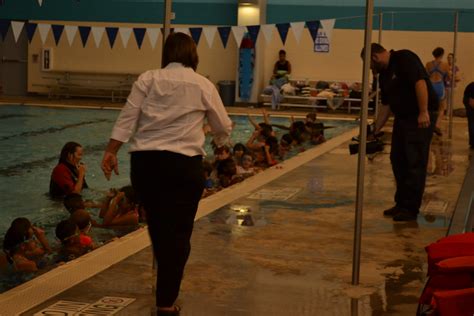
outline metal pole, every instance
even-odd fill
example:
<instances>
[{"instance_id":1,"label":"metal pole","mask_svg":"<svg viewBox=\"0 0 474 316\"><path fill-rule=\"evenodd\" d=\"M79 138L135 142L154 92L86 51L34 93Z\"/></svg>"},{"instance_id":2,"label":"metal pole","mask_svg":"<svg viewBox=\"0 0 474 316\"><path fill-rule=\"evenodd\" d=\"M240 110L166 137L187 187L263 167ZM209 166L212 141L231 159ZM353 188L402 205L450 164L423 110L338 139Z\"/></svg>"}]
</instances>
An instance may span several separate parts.
<instances>
[{"instance_id":1,"label":"metal pole","mask_svg":"<svg viewBox=\"0 0 474 316\"><path fill-rule=\"evenodd\" d=\"M459 13L460 12L456 11L454 17L454 31L453 54L453 58L452 67L451 74L452 72L451 84L451 88L449 98L449 106L448 110L449 114L449 125L448 138L452 140L453 118L453 110L454 100L455 84L456 86L455 79L456 60L457 48L458 25L459 21Z\"/></svg>"},{"instance_id":2,"label":"metal pole","mask_svg":"<svg viewBox=\"0 0 474 316\"><path fill-rule=\"evenodd\" d=\"M165 0L164 3L164 8L163 27L163 44L162 46L164 50L164 45L167 38L170 33L171 25L172 4L172 0Z\"/></svg>"},{"instance_id":3,"label":"metal pole","mask_svg":"<svg viewBox=\"0 0 474 316\"><path fill-rule=\"evenodd\" d=\"M376 82L375 83L376 94L375 101L375 110L374 114L375 118L377 118L379 110L380 95L379 90L379 74L377 74L374 79L375 79ZM379 12L379 23L378 42L380 44L382 44L382 40L383 22L383 13L381 12Z\"/></svg>"},{"instance_id":4,"label":"metal pole","mask_svg":"<svg viewBox=\"0 0 474 316\"><path fill-rule=\"evenodd\" d=\"M361 237L362 215L363 204L364 182L365 171L366 149L367 127L368 106L369 98L369 77L371 73L370 69L371 53L371 39L373 24L373 9L374 7L373 0L366 0L366 21L364 47L363 80L363 86L362 107L360 117L360 139L358 161L357 186L356 205L354 236L353 258L352 281L352 285L358 285L359 281L360 267Z\"/></svg>"}]
</instances>

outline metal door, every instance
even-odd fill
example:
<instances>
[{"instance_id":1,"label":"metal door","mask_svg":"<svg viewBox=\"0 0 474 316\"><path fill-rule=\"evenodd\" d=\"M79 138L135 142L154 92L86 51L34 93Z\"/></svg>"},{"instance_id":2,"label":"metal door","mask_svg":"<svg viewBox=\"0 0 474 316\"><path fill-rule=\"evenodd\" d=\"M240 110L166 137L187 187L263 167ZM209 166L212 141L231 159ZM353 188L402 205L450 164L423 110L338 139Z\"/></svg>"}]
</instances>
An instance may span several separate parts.
<instances>
[{"instance_id":1,"label":"metal door","mask_svg":"<svg viewBox=\"0 0 474 316\"><path fill-rule=\"evenodd\" d=\"M23 96L27 94L28 43L27 37L25 28L22 31L16 43L15 40L11 26L3 42L0 41L0 86L2 89L4 95L15 96Z\"/></svg>"}]
</instances>

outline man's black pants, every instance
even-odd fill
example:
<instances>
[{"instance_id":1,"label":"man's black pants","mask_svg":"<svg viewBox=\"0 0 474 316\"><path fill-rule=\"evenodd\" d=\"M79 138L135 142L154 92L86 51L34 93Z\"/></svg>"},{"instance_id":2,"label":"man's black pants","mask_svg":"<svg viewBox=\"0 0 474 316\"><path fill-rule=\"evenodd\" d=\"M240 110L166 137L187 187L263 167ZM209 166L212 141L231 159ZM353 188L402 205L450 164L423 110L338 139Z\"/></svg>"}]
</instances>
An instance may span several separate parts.
<instances>
[{"instance_id":1,"label":"man's black pants","mask_svg":"<svg viewBox=\"0 0 474 316\"><path fill-rule=\"evenodd\" d=\"M474 147L474 109L470 106L468 104L464 104L465 106L467 119L468 121L469 143L470 147Z\"/></svg>"},{"instance_id":2,"label":"man's black pants","mask_svg":"<svg viewBox=\"0 0 474 316\"><path fill-rule=\"evenodd\" d=\"M432 139L434 124L437 116L435 112L430 113L431 124L429 128L418 128L417 117L407 118L395 118L393 129L390 159L391 159L393 173L396 181L396 187L395 202L397 207L411 212L418 213L420 208L424 191L431 139Z\"/></svg>"},{"instance_id":3,"label":"man's black pants","mask_svg":"<svg viewBox=\"0 0 474 316\"><path fill-rule=\"evenodd\" d=\"M196 212L204 187L204 175L202 167L202 156L190 157L175 153L164 151L145 151L131 153L131 179L133 187L146 211L148 228L158 268L156 286L156 305L160 307L172 306L178 296L185 265L189 256L191 247L190 242Z\"/></svg>"}]
</instances>

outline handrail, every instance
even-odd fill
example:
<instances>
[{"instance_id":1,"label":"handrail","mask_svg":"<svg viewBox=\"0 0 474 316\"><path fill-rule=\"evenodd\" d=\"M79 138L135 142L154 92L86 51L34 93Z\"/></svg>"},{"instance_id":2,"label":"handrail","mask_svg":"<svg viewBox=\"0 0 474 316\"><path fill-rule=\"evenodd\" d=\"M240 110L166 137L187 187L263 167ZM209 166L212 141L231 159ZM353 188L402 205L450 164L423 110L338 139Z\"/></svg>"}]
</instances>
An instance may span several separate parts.
<instances>
[{"instance_id":1,"label":"handrail","mask_svg":"<svg viewBox=\"0 0 474 316\"><path fill-rule=\"evenodd\" d=\"M474 222L474 158L474 150L471 149L469 154L470 158L470 163L468 168L462 185L450 223L447 234L448 235L458 234L472 231Z\"/></svg>"}]
</instances>

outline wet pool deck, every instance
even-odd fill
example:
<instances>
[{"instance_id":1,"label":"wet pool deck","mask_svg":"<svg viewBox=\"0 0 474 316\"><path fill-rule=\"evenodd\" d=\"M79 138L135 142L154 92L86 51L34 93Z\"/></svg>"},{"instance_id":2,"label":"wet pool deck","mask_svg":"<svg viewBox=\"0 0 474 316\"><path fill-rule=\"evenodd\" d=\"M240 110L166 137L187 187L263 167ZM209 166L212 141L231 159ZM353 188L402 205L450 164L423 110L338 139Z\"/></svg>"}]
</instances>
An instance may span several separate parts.
<instances>
[{"instance_id":1,"label":"wet pool deck","mask_svg":"<svg viewBox=\"0 0 474 316\"><path fill-rule=\"evenodd\" d=\"M422 289L426 273L425 246L445 235L468 164L467 127L464 120L456 119L453 141L438 137L434 139L422 213L415 223L395 223L380 214L393 203L394 183L389 160L389 146L366 165L366 184L363 223L361 274L359 286L351 286L351 278L355 193L357 157L349 155L345 144L301 166L250 194L196 221L192 242L192 251L186 270L178 303L184 308L181 315L415 315L418 297ZM136 300L115 315L149 315L154 303L151 251L149 247L28 311L21 315L32 315L59 300L65 300L92 303L105 296L129 297ZM231 109L245 113L248 109Z\"/></svg>"},{"instance_id":2,"label":"wet pool deck","mask_svg":"<svg viewBox=\"0 0 474 316\"><path fill-rule=\"evenodd\" d=\"M422 211L417 222L395 223L381 215L382 210L392 205L394 185L388 154L380 154L366 164L366 185L363 224L362 253L360 286L351 286L355 190L357 156L349 156L346 144L294 170L248 195L196 221L192 242L192 253L187 266L178 303L183 307L182 315L415 315L418 297L422 289L426 271L426 256L423 247L444 236L466 171L469 152L466 139L466 124L460 121L455 123L455 134L451 143L443 138L435 138L432 147L432 158ZM154 302L151 252L149 247L21 315L32 315L59 300L67 300L92 303L105 296L129 297L137 300L115 315L149 315Z\"/></svg>"}]
</instances>

